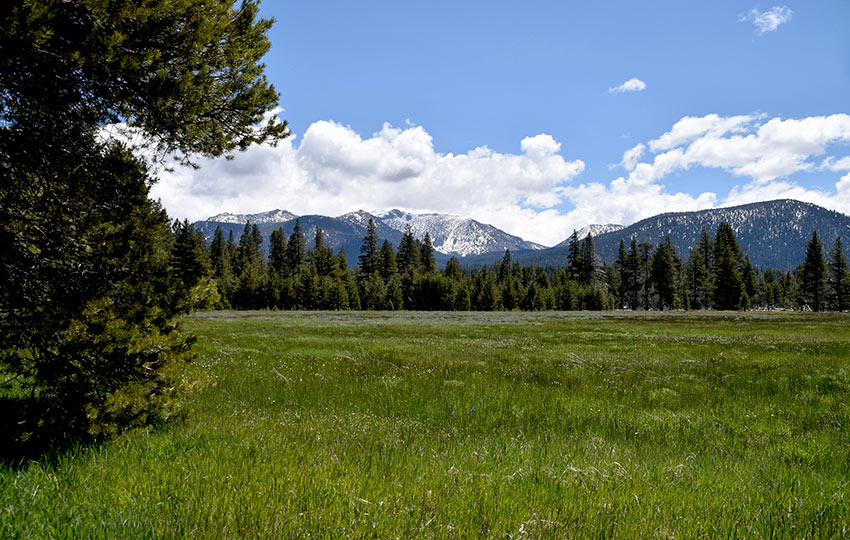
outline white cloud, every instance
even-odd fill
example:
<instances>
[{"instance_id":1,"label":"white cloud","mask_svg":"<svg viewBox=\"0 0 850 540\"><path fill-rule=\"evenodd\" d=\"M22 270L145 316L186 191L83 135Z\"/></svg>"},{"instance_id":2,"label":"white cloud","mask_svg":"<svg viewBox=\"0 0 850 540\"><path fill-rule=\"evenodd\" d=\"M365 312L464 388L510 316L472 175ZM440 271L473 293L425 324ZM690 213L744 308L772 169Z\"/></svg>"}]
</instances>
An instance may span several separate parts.
<instances>
[{"instance_id":1,"label":"white cloud","mask_svg":"<svg viewBox=\"0 0 850 540\"><path fill-rule=\"evenodd\" d=\"M646 149L646 145L640 143L624 152L620 165L628 171L632 171L635 167L638 161Z\"/></svg>"},{"instance_id":2,"label":"white cloud","mask_svg":"<svg viewBox=\"0 0 850 540\"><path fill-rule=\"evenodd\" d=\"M717 115L682 118L666 133L649 142L650 156L643 162L631 161L634 154L643 155L639 145L625 152L623 162L629 172L628 176L618 178L608 183L591 183L562 189L564 196L577 207L563 218L578 224L601 223L628 223L663 212L694 210L781 198L792 198L809 202L850 214L850 173L837 180L834 190L807 188L789 177L796 173L815 170L850 171L850 157L828 156L823 160L819 157L850 144L850 114L836 114L828 116L788 119L747 116L721 117ZM683 193L669 193L660 181L669 175L696 167L720 169L731 175L746 178L746 183L733 187L726 195L708 191L694 195Z\"/></svg>"},{"instance_id":3,"label":"white cloud","mask_svg":"<svg viewBox=\"0 0 850 540\"><path fill-rule=\"evenodd\" d=\"M160 174L161 180L152 188L152 196L160 199L172 216L195 220L226 211L246 213L283 208L298 214L316 213L337 215L360 208L375 211L397 207L410 211L434 211L469 216L495 225L507 231L544 244L557 244L567 233L561 214L552 208L565 200L561 189L585 168L580 160L568 161L558 154L562 146L550 135L541 134L521 140L519 154L497 153L482 145L462 155L435 153L431 136L420 126L409 125L402 129L386 124L370 137L362 137L349 127L330 121L319 121L309 126L298 144L294 138L284 140L275 147L257 146L236 155L234 160L200 160L201 168L197 171L184 168Z\"/></svg>"},{"instance_id":4,"label":"white cloud","mask_svg":"<svg viewBox=\"0 0 850 540\"><path fill-rule=\"evenodd\" d=\"M628 173L612 180L596 179L577 184L572 182L585 168L579 159L568 161L561 156L561 143L544 133L520 140L519 153L498 153L483 145L461 154L436 153L431 137L422 126L410 125L401 129L385 124L377 133L365 138L347 126L326 120L312 124L301 137L284 140L277 147L259 146L238 154L234 160L201 160L199 171L186 168L160 173L161 181L153 187L152 196L161 199L171 216L195 220L226 211L246 213L283 208L298 214L337 215L360 208L375 211L396 207L413 212L435 211L472 217L532 241L552 246L567 237L572 230L593 223L630 223L662 212L694 210L778 198L796 198L850 214L850 115L842 114L794 119L770 118L763 115L720 116L713 114L700 117L684 117L659 137L625 150L621 164ZM721 192L717 186L706 186L702 192L686 193L670 190L668 177L698 168L712 169L741 183ZM836 173L834 188L809 188L800 183L809 170L822 175Z\"/></svg>"},{"instance_id":5,"label":"white cloud","mask_svg":"<svg viewBox=\"0 0 850 540\"><path fill-rule=\"evenodd\" d=\"M776 31L780 25L790 21L793 15L793 11L786 6L775 6L768 11L762 12L757 9L753 9L749 12L739 18L739 22L752 22L756 29L756 32L760 35L770 32Z\"/></svg>"},{"instance_id":6,"label":"white cloud","mask_svg":"<svg viewBox=\"0 0 850 540\"><path fill-rule=\"evenodd\" d=\"M713 115L697 118L686 117L676 123L671 131L650 142L652 151L669 150L656 156L656 164L661 158L666 170L653 173L653 178L658 178L670 172L698 166L724 169L737 176L748 176L758 182L766 182L801 171L814 169L818 166L809 160L810 157L824 155L829 144L850 142L850 114L836 114L831 116L811 117L798 120L775 118L759 124L763 117L741 116L723 118Z\"/></svg>"},{"instance_id":7,"label":"white cloud","mask_svg":"<svg viewBox=\"0 0 850 540\"><path fill-rule=\"evenodd\" d=\"M835 160L829 160L829 166L830 170L835 171L850 171L850 156Z\"/></svg>"},{"instance_id":8,"label":"white cloud","mask_svg":"<svg viewBox=\"0 0 850 540\"><path fill-rule=\"evenodd\" d=\"M610 87L609 90L610 93L617 94L625 92L632 92L641 91L646 88L646 83L638 78L631 78L619 86L615 87Z\"/></svg>"},{"instance_id":9,"label":"white cloud","mask_svg":"<svg viewBox=\"0 0 850 540\"><path fill-rule=\"evenodd\" d=\"M715 114L710 114L703 117L685 117L678 121L669 132L649 142L650 149L654 152L670 149L692 141L706 134L720 135L730 132L741 132L754 118L750 116L738 116L722 118Z\"/></svg>"}]
</instances>

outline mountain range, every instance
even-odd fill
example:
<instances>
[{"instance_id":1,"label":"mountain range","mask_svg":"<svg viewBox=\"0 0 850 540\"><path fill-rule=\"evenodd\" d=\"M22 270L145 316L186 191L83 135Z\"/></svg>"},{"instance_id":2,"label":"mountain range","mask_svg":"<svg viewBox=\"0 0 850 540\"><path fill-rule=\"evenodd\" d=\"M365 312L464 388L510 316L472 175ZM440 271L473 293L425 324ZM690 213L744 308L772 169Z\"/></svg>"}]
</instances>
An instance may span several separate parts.
<instances>
[{"instance_id":1,"label":"mountain range","mask_svg":"<svg viewBox=\"0 0 850 540\"><path fill-rule=\"evenodd\" d=\"M719 224L724 221L730 224L743 251L756 267L792 270L804 261L805 247L816 230L827 253L832 248L836 237L840 236L845 247L850 239L850 216L797 200L784 199L729 207L687 212L666 213L647 218L625 227L613 226L611 230L593 236L594 244L601 260L612 263L616 258L620 240L628 246L633 236L638 243L645 242L656 245L669 235L683 260L688 257L689 250L694 244L703 227L707 228L713 236ZM512 253L514 259L526 263L531 262L543 266L564 266L567 260L568 240L549 249L532 252L528 251ZM482 258L474 258L463 261L468 266L489 263Z\"/></svg>"},{"instance_id":2,"label":"mountain range","mask_svg":"<svg viewBox=\"0 0 850 540\"><path fill-rule=\"evenodd\" d=\"M315 215L297 216L283 209L255 214L222 213L194 224L210 240L217 227L221 227L226 237L231 231L237 241L247 222L257 224L265 239L280 226L289 236L298 218L311 247L316 227L321 227L328 243L334 250L345 249L350 264L355 265L369 219L374 220L379 238L398 246L405 228L408 224L415 237L422 239L428 232L435 248L438 264L443 264L452 256L457 256L465 267L471 268L494 263L503 257L505 249L510 249L514 260L545 266L564 266L567 259L568 239L551 248L546 248L472 219L435 213L417 214L394 210L379 214L372 214L361 210L334 217ZM691 212L665 213L642 220L628 226L609 224L595 224L584 227L576 233L581 239L591 233L601 260L614 262L621 239L627 246L634 235L637 242L646 242L656 245L669 235L684 260L703 227L714 233L721 222L726 221L732 226L741 247L756 266L787 270L796 267L804 258L806 244L816 229L827 251L831 248L837 235L841 237L846 246L850 239L850 216L807 203L785 199Z\"/></svg>"},{"instance_id":3,"label":"mountain range","mask_svg":"<svg viewBox=\"0 0 850 540\"><path fill-rule=\"evenodd\" d=\"M452 255L459 258L490 253L503 254L506 249L513 251L538 251L545 247L509 234L491 225L481 223L473 219L443 214L414 214L395 209L382 214L372 214L362 210L335 217L316 215L297 216L285 210L276 210L255 214L243 214L223 213L195 223L195 227L201 231L207 239L211 239L217 227L221 227L226 237L232 232L236 241L242 233L246 223L256 224L266 240L273 231L281 227L287 236L291 234L298 219L311 247L317 226L321 228L327 242L335 251L344 248L350 264L355 264L370 219L374 220L378 236L397 247L406 227L410 226L412 234L421 241L428 232L435 250L438 263L445 263Z\"/></svg>"}]
</instances>

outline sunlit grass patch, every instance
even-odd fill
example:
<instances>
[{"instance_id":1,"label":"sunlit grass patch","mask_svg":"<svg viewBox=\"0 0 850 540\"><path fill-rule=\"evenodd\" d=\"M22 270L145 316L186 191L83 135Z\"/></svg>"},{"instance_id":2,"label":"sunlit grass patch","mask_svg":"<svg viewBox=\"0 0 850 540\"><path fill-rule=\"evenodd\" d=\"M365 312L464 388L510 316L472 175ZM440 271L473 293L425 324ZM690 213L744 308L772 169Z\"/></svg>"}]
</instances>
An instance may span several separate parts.
<instances>
[{"instance_id":1,"label":"sunlit grass patch","mask_svg":"<svg viewBox=\"0 0 850 540\"><path fill-rule=\"evenodd\" d=\"M192 366L216 382L194 397L190 418L159 432L130 434L108 445L67 453L54 462L33 462L22 468L5 468L0 476L0 536L132 537L149 536L456 538L485 537L740 537L835 538L850 534L850 465L850 401L849 318L839 315L767 314L291 313L202 313L184 322L198 337L199 360Z\"/></svg>"}]
</instances>

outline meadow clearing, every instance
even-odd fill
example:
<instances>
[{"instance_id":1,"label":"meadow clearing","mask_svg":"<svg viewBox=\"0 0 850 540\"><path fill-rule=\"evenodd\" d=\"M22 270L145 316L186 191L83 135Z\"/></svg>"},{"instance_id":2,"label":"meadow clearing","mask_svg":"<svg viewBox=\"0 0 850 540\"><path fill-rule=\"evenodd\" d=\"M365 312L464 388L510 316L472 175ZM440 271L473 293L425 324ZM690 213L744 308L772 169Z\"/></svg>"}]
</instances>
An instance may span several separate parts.
<instances>
[{"instance_id":1,"label":"meadow clearing","mask_svg":"<svg viewBox=\"0 0 850 540\"><path fill-rule=\"evenodd\" d=\"M185 318L184 327L197 336L198 359L190 369L203 388L191 397L189 416L158 431L129 433L112 442L0 467L0 537L119 538L161 537L374 538L841 538L850 537L850 317L845 314L760 313L288 312L211 312Z\"/></svg>"}]
</instances>

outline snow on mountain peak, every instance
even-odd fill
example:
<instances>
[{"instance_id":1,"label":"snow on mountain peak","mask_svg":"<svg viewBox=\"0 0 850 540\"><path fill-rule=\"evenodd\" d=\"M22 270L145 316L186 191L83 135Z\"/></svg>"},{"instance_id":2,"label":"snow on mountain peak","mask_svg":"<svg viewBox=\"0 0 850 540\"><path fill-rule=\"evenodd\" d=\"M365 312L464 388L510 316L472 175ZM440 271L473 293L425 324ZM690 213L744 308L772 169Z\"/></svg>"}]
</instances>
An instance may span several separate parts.
<instances>
[{"instance_id":1,"label":"snow on mountain peak","mask_svg":"<svg viewBox=\"0 0 850 540\"><path fill-rule=\"evenodd\" d=\"M595 238L599 235L620 230L624 228L625 226L617 224L589 224L576 231L577 238L581 240L587 237L588 234ZM557 245L560 246L569 244L569 239L572 235Z\"/></svg>"},{"instance_id":2,"label":"snow on mountain peak","mask_svg":"<svg viewBox=\"0 0 850 540\"><path fill-rule=\"evenodd\" d=\"M207 218L206 221L222 223L243 224L249 222L258 224L265 223L283 223L299 216L285 210L277 209L275 210L253 214L237 214L226 212Z\"/></svg>"},{"instance_id":3,"label":"snow on mountain peak","mask_svg":"<svg viewBox=\"0 0 850 540\"><path fill-rule=\"evenodd\" d=\"M367 227L369 219L373 219L377 217L361 209L356 211L347 213L339 216L336 218L356 225Z\"/></svg>"},{"instance_id":4,"label":"snow on mountain peak","mask_svg":"<svg viewBox=\"0 0 850 540\"><path fill-rule=\"evenodd\" d=\"M518 237L510 235L490 225L483 224L472 219L453 215L433 213L415 214L394 209L378 216L384 224L398 231L404 231L408 225L415 238L423 239L426 233L430 235L435 250L448 254L460 256L474 255L507 249L543 249L539 245L525 241Z\"/></svg>"}]
</instances>

